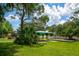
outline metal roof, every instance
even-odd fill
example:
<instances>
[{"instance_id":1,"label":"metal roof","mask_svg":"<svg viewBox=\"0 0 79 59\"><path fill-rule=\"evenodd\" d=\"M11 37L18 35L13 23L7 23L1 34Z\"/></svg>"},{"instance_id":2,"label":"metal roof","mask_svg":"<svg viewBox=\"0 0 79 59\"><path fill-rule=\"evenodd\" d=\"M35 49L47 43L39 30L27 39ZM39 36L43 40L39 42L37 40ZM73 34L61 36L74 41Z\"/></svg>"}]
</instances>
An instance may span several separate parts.
<instances>
[{"instance_id":1,"label":"metal roof","mask_svg":"<svg viewBox=\"0 0 79 59\"><path fill-rule=\"evenodd\" d=\"M52 34L54 32L42 31L36 31L36 33L51 33Z\"/></svg>"}]
</instances>

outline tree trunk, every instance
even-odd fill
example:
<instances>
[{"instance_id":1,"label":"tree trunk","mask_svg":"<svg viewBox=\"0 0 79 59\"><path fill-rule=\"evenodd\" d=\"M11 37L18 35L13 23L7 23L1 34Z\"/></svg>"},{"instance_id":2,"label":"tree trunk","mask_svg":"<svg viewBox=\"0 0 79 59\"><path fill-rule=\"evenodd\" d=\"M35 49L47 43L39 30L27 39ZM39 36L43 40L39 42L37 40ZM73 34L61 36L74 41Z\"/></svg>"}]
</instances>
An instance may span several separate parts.
<instances>
[{"instance_id":1,"label":"tree trunk","mask_svg":"<svg viewBox=\"0 0 79 59\"><path fill-rule=\"evenodd\" d=\"M1 38L3 38L3 31L1 27ZM3 23L1 20L0 24L3 28L2 22Z\"/></svg>"},{"instance_id":2,"label":"tree trunk","mask_svg":"<svg viewBox=\"0 0 79 59\"><path fill-rule=\"evenodd\" d=\"M73 40L72 36L68 36L69 41L70 40Z\"/></svg>"},{"instance_id":3,"label":"tree trunk","mask_svg":"<svg viewBox=\"0 0 79 59\"><path fill-rule=\"evenodd\" d=\"M23 18L24 20L24 16L25 14L24 10L23 8L23 13L21 19L21 32L23 29L23 25L24 21Z\"/></svg>"}]
</instances>

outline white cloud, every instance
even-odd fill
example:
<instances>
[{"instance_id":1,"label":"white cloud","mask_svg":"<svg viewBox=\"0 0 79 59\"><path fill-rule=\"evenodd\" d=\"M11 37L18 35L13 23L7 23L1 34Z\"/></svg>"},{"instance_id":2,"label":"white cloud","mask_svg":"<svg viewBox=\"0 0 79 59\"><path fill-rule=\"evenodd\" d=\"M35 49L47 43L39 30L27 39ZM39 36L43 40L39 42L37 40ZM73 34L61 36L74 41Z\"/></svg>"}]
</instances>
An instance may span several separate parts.
<instances>
[{"instance_id":1,"label":"white cloud","mask_svg":"<svg viewBox=\"0 0 79 59\"><path fill-rule=\"evenodd\" d=\"M16 17L14 14L10 14L4 18L8 21L9 21L15 31L19 26L20 22L18 14ZM12 19L11 16L14 17L16 18L14 19Z\"/></svg>"},{"instance_id":2,"label":"white cloud","mask_svg":"<svg viewBox=\"0 0 79 59\"><path fill-rule=\"evenodd\" d=\"M49 22L46 24L50 26L52 22L52 24L57 23L61 17L59 16L59 12L57 12L57 9L56 6L52 6L52 8L47 5L44 5L44 8L45 8L45 14L49 16L49 18L50 19ZM50 25L49 24L50 24Z\"/></svg>"},{"instance_id":3,"label":"white cloud","mask_svg":"<svg viewBox=\"0 0 79 59\"><path fill-rule=\"evenodd\" d=\"M59 24L64 24L66 21L67 20L63 20L58 23Z\"/></svg>"},{"instance_id":4,"label":"white cloud","mask_svg":"<svg viewBox=\"0 0 79 59\"><path fill-rule=\"evenodd\" d=\"M10 14L4 18L7 19L5 20L11 21L19 19L19 16L16 16L12 14ZM12 17L16 18L14 19L10 18Z\"/></svg>"},{"instance_id":5,"label":"white cloud","mask_svg":"<svg viewBox=\"0 0 79 59\"><path fill-rule=\"evenodd\" d=\"M65 6L64 7L60 7L58 4L58 6L54 5L53 4L51 8L48 4L43 4L44 6L44 10L45 8L44 13L45 14L41 14L43 15L46 14L44 15L48 15L50 20L48 20L50 21L46 24L50 26L53 24L60 24L58 23L62 24L67 20L62 20L61 22L61 18L64 16L71 16L72 14L72 10L74 10L74 9L79 7L79 4L77 3L67 3L63 5ZM16 16L13 14L10 14L4 18L8 20L8 21L12 23L12 22L17 21L18 21L20 17L17 15ZM15 16L15 19L11 19L11 16ZM18 24L16 24L16 27L18 27ZM33 15L36 16L37 16L37 14ZM40 17L39 15L38 18ZM68 18L67 17L67 19L68 19Z\"/></svg>"},{"instance_id":6,"label":"white cloud","mask_svg":"<svg viewBox=\"0 0 79 59\"><path fill-rule=\"evenodd\" d=\"M60 21L63 16L67 16L70 17L71 16L74 9L79 8L79 4L77 3L68 3L64 4L64 7L60 7L58 4L57 8L55 5L51 5L53 6L51 7L46 4L44 4L45 12L44 13L49 16L49 20L50 19L48 23L46 24L50 26L50 25L55 24L61 23L61 24L65 22L66 20L63 19L63 21Z\"/></svg>"}]
</instances>

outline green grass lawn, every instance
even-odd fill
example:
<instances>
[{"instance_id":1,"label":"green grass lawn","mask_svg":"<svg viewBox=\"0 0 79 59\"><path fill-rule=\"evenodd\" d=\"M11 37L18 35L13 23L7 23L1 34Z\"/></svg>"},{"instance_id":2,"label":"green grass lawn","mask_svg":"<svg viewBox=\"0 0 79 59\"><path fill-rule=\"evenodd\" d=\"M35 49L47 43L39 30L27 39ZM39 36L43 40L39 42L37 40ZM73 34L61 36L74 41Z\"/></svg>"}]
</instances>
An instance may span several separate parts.
<instances>
[{"instance_id":1,"label":"green grass lawn","mask_svg":"<svg viewBox=\"0 0 79 59\"><path fill-rule=\"evenodd\" d=\"M13 43L13 40L1 39L0 40L0 55L3 56L8 56L6 55L11 56L15 56L13 55L20 56L79 56L79 41L77 42L46 42L48 43L44 42L37 45L33 45L33 47L21 45L17 45Z\"/></svg>"}]
</instances>

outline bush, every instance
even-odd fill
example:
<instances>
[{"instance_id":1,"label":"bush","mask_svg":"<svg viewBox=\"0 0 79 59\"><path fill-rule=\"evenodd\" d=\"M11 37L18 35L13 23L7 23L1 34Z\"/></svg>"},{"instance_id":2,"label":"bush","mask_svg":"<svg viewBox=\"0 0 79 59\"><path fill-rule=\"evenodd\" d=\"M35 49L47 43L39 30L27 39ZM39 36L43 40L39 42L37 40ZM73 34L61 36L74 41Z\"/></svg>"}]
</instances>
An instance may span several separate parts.
<instances>
[{"instance_id":1,"label":"bush","mask_svg":"<svg viewBox=\"0 0 79 59\"><path fill-rule=\"evenodd\" d=\"M35 32L34 28L32 26L28 27L29 26L25 27L22 31L19 31L18 35L15 40L15 43L23 45L30 45L38 43L37 42L37 38L38 40L37 34Z\"/></svg>"}]
</instances>

